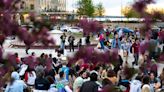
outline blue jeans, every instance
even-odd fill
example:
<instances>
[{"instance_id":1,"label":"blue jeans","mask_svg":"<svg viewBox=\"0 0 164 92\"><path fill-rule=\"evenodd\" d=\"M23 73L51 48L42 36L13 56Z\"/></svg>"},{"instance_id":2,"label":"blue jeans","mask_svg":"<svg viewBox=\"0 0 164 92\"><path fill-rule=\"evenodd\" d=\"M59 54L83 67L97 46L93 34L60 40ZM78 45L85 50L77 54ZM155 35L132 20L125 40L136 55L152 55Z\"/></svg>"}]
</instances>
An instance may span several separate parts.
<instances>
[{"instance_id":1,"label":"blue jeans","mask_svg":"<svg viewBox=\"0 0 164 92\"><path fill-rule=\"evenodd\" d=\"M100 41L101 49L104 49L104 41Z\"/></svg>"},{"instance_id":2,"label":"blue jeans","mask_svg":"<svg viewBox=\"0 0 164 92\"><path fill-rule=\"evenodd\" d=\"M60 48L63 49L65 49L65 43L61 42Z\"/></svg>"}]
</instances>

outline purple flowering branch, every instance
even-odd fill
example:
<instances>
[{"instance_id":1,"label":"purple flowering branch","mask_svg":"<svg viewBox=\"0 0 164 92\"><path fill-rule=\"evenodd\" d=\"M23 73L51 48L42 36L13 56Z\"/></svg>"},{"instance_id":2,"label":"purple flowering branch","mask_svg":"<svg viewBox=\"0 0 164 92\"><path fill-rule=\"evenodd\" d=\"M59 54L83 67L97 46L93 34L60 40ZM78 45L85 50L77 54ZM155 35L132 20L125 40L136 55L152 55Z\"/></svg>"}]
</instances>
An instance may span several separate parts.
<instances>
[{"instance_id":1,"label":"purple flowering branch","mask_svg":"<svg viewBox=\"0 0 164 92\"><path fill-rule=\"evenodd\" d=\"M79 25L82 29L83 27L83 31L85 34L94 33L98 33L103 29L103 25L99 22L95 20L88 20L87 18L83 18L85 19L80 20Z\"/></svg>"},{"instance_id":2,"label":"purple flowering branch","mask_svg":"<svg viewBox=\"0 0 164 92\"><path fill-rule=\"evenodd\" d=\"M28 31L27 28L19 26L17 22L16 23L15 14L19 12L17 12L19 3L20 3L20 0L0 0L0 36L0 40L1 46L5 40L6 37L11 36L16 36L25 43L26 46L30 46L33 45L34 42L40 42L45 46L54 45L55 43L55 42L50 36L50 34L46 33L50 30L45 26L44 25L43 26L44 22L43 20L35 20L35 15L34 13L30 13L30 17L29 17L33 22L37 22L37 25L41 25L41 27L37 30L35 29L31 32ZM3 54L2 48L0 48L0 76L4 76L9 73L13 71L10 70L13 70L17 68L17 58L15 55L11 54L7 55L6 59L5 57L4 59L3 56L4 52ZM38 64L39 60L38 62L34 62L33 58L27 57L25 60L29 62L24 62L22 63L28 64L30 68L33 68ZM51 69L50 65L52 65L50 61L51 60L46 60L45 63L46 69L50 70ZM4 78L1 78L0 81L0 87L2 87L5 83L5 82ZM55 21L55 19L51 20L54 21ZM30 62L28 61L32 61ZM8 77L9 79L9 76Z\"/></svg>"}]
</instances>

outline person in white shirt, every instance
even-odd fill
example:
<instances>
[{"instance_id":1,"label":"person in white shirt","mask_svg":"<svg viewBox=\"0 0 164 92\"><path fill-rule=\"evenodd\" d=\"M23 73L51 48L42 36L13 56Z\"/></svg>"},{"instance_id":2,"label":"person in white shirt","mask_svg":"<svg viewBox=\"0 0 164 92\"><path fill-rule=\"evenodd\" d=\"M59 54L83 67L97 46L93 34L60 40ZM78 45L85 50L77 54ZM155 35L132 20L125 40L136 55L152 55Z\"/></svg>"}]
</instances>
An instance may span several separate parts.
<instances>
[{"instance_id":1,"label":"person in white shirt","mask_svg":"<svg viewBox=\"0 0 164 92\"><path fill-rule=\"evenodd\" d=\"M35 71L31 69L28 67L28 69L26 71L25 76L25 80L27 83L27 85L32 86L34 86L36 77L36 75Z\"/></svg>"},{"instance_id":2,"label":"person in white shirt","mask_svg":"<svg viewBox=\"0 0 164 92\"><path fill-rule=\"evenodd\" d=\"M131 81L130 84L130 91L128 92L141 92L141 88L142 84L141 79L143 78L141 76L137 76L136 79Z\"/></svg>"},{"instance_id":3,"label":"person in white shirt","mask_svg":"<svg viewBox=\"0 0 164 92\"><path fill-rule=\"evenodd\" d=\"M81 87L84 82L84 80L86 77L86 72L85 71L81 71L79 74L80 76L76 78L73 84L73 92L79 92Z\"/></svg>"}]
</instances>

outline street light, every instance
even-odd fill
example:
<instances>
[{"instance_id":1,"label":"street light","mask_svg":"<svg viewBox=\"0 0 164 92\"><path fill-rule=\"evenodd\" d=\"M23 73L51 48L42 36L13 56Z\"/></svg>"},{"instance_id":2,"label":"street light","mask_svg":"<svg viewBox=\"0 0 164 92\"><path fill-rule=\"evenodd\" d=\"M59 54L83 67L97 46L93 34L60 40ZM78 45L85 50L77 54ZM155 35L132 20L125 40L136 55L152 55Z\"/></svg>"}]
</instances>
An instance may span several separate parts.
<instances>
[{"instance_id":1,"label":"street light","mask_svg":"<svg viewBox=\"0 0 164 92\"><path fill-rule=\"evenodd\" d=\"M123 15L122 14L123 4L122 0L121 1L121 11L120 9L121 15L121 20L122 22L122 17Z\"/></svg>"}]
</instances>

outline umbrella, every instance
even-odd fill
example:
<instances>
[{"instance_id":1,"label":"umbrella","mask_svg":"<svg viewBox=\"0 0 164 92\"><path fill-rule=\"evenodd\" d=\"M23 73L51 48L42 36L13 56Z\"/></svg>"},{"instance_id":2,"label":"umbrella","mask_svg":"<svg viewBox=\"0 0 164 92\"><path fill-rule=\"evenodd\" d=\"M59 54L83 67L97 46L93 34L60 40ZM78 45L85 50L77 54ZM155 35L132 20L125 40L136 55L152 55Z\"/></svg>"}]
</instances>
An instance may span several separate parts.
<instances>
[{"instance_id":1,"label":"umbrella","mask_svg":"<svg viewBox=\"0 0 164 92\"><path fill-rule=\"evenodd\" d=\"M125 33L131 33L129 32L133 33L134 31L128 28L116 28L117 33L118 32L121 30Z\"/></svg>"}]
</instances>

